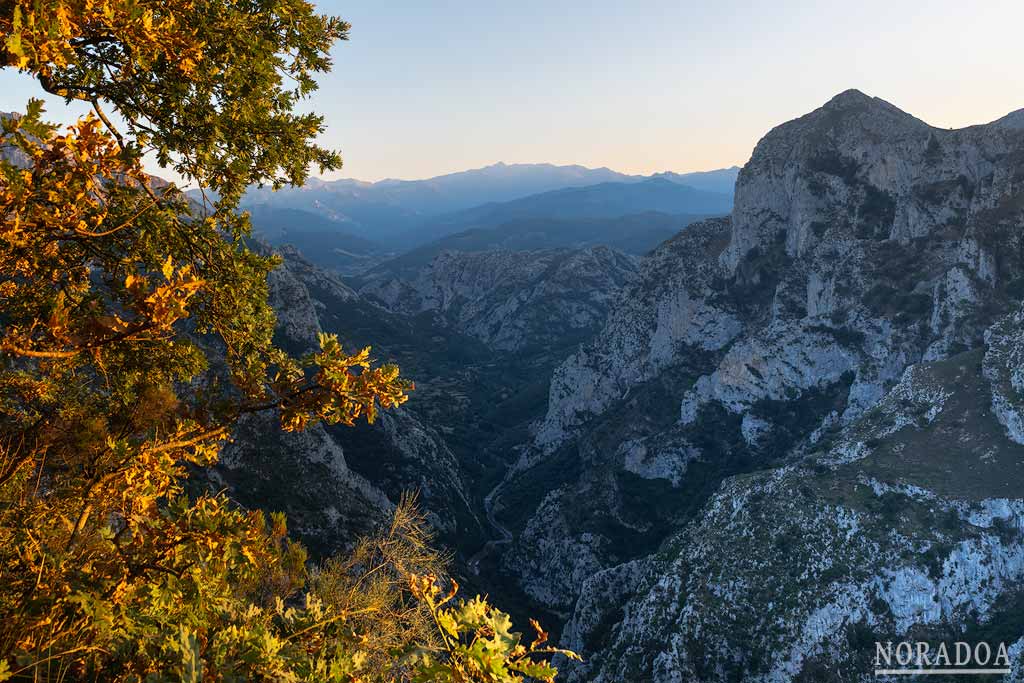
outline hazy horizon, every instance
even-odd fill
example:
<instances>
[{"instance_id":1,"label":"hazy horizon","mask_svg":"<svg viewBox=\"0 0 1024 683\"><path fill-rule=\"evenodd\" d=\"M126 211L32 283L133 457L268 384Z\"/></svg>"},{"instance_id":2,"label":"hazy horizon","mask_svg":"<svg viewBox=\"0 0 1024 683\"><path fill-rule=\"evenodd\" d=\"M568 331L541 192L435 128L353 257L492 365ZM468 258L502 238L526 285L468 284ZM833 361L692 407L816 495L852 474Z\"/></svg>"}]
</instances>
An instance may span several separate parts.
<instances>
[{"instance_id":1,"label":"hazy horizon","mask_svg":"<svg viewBox=\"0 0 1024 683\"><path fill-rule=\"evenodd\" d=\"M577 167L592 171L597 170L605 170L633 176L649 176L664 173L674 173L680 175L685 175L697 173L709 173L740 168L743 164L737 164L715 168L684 170L666 169L653 171L649 173L628 173L617 168L606 166L591 166L575 163L558 164L545 161L524 161L508 162L500 160L478 166L443 172L433 175L421 177L395 177L389 176L370 180L337 174L333 174L329 177L316 176L317 179L325 182L342 181L353 181L373 184L387 182L415 182L468 172L480 171L495 167L526 167L530 166Z\"/></svg>"},{"instance_id":2,"label":"hazy horizon","mask_svg":"<svg viewBox=\"0 0 1024 683\"><path fill-rule=\"evenodd\" d=\"M826 6L793 0L772 6L729 0L710 6L653 0L626 7L608 0L549 2L528 0L513 7L489 7L467 2L441 2L428 7L405 0L388 4L323 0L316 3L323 12L340 15L353 24L351 40L334 47L335 71L320 78L321 89L301 107L325 114L327 131L320 141L343 152L345 168L323 179L424 179L494 164L543 163L613 169L630 175L711 170L744 165L757 141L773 127L815 109L850 87L886 100L934 126L956 128L992 121L1024 106L1024 98L1013 85L1019 79L1016 29L1024 19L1024 4L998 0L981 7L941 0L928 6L868 0L853 10L836 2ZM4 72L0 78L6 96L0 109L17 110L40 91L24 76ZM60 98L47 97L49 118L66 124L83 106L64 109ZM972 44L970 52L953 48Z\"/></svg>"}]
</instances>

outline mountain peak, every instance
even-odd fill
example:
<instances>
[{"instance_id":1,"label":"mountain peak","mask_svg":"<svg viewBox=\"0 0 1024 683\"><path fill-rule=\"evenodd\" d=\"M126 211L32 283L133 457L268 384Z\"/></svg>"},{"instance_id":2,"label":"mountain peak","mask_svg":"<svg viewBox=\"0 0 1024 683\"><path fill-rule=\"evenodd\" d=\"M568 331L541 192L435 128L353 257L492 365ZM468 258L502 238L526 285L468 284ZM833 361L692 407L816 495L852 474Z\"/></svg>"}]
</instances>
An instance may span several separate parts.
<instances>
[{"instance_id":1,"label":"mountain peak","mask_svg":"<svg viewBox=\"0 0 1024 683\"><path fill-rule=\"evenodd\" d=\"M885 100L868 95L856 89L849 89L838 94L817 109L792 121L781 124L770 131L755 149L755 156L770 151L777 156L787 154L786 150L797 140L808 142L823 139L818 135L810 134L813 130L820 134L843 131L853 140L863 136L865 130L874 130L878 135L889 136L897 129L916 130L927 128L927 124Z\"/></svg>"},{"instance_id":2,"label":"mountain peak","mask_svg":"<svg viewBox=\"0 0 1024 683\"><path fill-rule=\"evenodd\" d=\"M849 89L838 94L821 107L820 111L829 112L834 115L872 113L902 119L911 120L920 124L924 123L912 115L904 111L895 105L881 98L868 95L856 89Z\"/></svg>"},{"instance_id":3,"label":"mountain peak","mask_svg":"<svg viewBox=\"0 0 1024 683\"><path fill-rule=\"evenodd\" d=\"M831 108L835 109L853 106L862 106L876 101L878 99L867 95L861 91L856 89L848 89L835 96L824 105L827 108Z\"/></svg>"},{"instance_id":4,"label":"mountain peak","mask_svg":"<svg viewBox=\"0 0 1024 683\"><path fill-rule=\"evenodd\" d=\"M829 112L834 115L853 114L872 112L885 115L895 115L901 118L916 118L886 100L868 95L858 89L848 89L835 96L821 107L821 111Z\"/></svg>"}]
</instances>

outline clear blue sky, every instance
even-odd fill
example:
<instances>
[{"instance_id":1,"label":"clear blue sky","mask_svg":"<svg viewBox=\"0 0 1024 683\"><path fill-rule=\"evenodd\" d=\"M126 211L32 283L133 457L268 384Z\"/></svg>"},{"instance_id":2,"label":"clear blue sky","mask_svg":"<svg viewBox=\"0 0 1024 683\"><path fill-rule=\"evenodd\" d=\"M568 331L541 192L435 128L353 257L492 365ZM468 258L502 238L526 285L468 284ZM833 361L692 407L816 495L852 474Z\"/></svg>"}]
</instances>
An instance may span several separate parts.
<instances>
[{"instance_id":1,"label":"clear blue sky","mask_svg":"<svg viewBox=\"0 0 1024 683\"><path fill-rule=\"evenodd\" d=\"M577 163L639 173L700 170L745 163L757 140L770 128L813 109L844 89L855 87L888 100L934 125L956 127L989 121L1024 106L1022 83L1024 4L1021 0L858 0L805 0L690 2L585 0L457 1L320 0L319 7L353 23L351 40L335 48L335 71L321 80L322 90L306 105L328 115L325 142L341 150L347 162L341 176L372 180L387 177L418 178L500 162ZM1 110L19 109L33 90L22 78L0 71ZM58 119L60 104L49 108Z\"/></svg>"}]
</instances>

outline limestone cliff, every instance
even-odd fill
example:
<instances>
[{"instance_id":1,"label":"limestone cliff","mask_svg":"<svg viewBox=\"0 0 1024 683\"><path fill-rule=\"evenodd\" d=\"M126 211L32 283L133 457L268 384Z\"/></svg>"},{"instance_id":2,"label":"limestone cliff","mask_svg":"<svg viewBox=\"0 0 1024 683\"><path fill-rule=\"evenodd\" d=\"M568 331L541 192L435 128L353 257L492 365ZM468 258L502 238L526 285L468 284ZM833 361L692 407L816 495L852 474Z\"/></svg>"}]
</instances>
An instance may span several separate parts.
<instances>
[{"instance_id":1,"label":"limestone cliff","mask_svg":"<svg viewBox=\"0 0 1024 683\"><path fill-rule=\"evenodd\" d=\"M574 614L565 631L566 644L585 650L589 663L572 674L579 680L827 680L826 672L863 667L863 645L872 635L905 634L911 629L981 629L1007 623L999 609L1011 603L1022 576L1021 521L1021 299L1024 294L1024 132L1021 111L993 123L959 130L936 129L881 100L848 90L819 109L767 133L738 177L732 218L692 226L645 259L600 332L555 370L546 411L501 495L515 501L502 514L516 534L503 565L537 601Z\"/></svg>"}]
</instances>

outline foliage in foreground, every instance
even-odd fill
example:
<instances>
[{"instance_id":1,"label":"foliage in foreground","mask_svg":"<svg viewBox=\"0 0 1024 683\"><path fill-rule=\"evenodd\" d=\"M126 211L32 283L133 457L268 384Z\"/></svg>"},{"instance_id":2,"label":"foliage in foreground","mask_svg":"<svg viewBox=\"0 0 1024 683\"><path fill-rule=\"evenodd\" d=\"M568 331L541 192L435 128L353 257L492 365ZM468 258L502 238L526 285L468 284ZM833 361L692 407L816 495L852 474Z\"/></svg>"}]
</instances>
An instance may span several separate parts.
<instances>
[{"instance_id":1,"label":"foliage in foreground","mask_svg":"<svg viewBox=\"0 0 1024 683\"><path fill-rule=\"evenodd\" d=\"M542 637L529 649L510 631L507 617L479 599L460 603L409 504L400 506L392 527L309 576L306 551L288 538L284 517L240 509L220 494L188 497L182 484L189 468L211 465L240 415L274 409L287 431L321 422L350 424L405 401L410 386L392 365L375 365L368 349L348 353L335 337L322 335L320 352L295 359L273 346L274 315L267 304L266 275L276 262L247 250L248 220L234 209L249 183L302 183L311 163L334 169L341 159L312 142L323 126L320 117L291 113L296 101L314 89L313 73L329 68L327 50L349 27L337 19L318 16L306 0L0 0L0 63L32 74L47 91L92 104L93 113L62 134L42 121L40 103L30 103L24 116L3 120L0 165L0 680L300 680L319 681L392 680L513 681L525 676L551 679ZM140 160L146 150L219 199L198 211L182 193L145 175ZM121 123L116 127L100 103L111 104Z\"/></svg>"}]
</instances>

